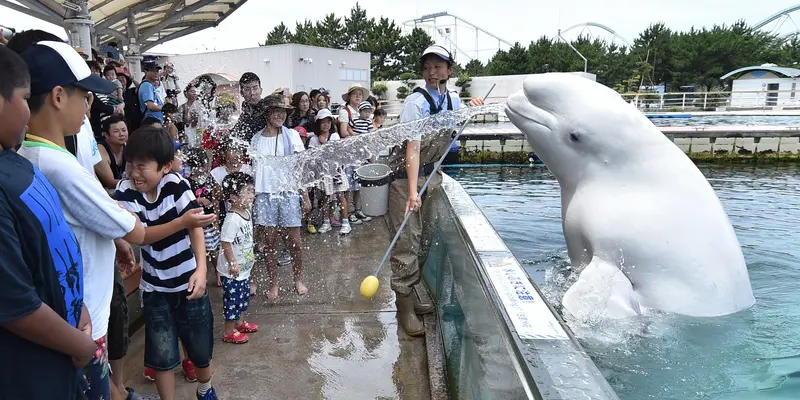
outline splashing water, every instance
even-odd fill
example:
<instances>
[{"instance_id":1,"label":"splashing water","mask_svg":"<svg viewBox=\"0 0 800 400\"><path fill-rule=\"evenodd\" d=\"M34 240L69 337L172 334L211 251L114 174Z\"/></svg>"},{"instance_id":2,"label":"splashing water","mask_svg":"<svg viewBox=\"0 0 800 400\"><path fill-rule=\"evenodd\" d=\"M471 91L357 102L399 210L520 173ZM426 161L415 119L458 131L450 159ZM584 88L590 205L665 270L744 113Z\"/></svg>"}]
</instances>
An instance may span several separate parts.
<instances>
[{"instance_id":1,"label":"splashing water","mask_svg":"<svg viewBox=\"0 0 800 400\"><path fill-rule=\"evenodd\" d=\"M326 177L334 177L341 173L341 167L357 167L363 165L364 161L419 134L424 138L432 134L447 134L460 125L464 124L476 115L495 113L502 113L505 103L494 103L486 105L466 108L455 111L445 111L430 117L381 129L342 140L329 142L324 146L309 149L303 152L284 157L262 156L250 151L248 155L255 165L275 171L287 171L272 181L277 185L275 192L291 192L315 186Z\"/></svg>"}]
</instances>

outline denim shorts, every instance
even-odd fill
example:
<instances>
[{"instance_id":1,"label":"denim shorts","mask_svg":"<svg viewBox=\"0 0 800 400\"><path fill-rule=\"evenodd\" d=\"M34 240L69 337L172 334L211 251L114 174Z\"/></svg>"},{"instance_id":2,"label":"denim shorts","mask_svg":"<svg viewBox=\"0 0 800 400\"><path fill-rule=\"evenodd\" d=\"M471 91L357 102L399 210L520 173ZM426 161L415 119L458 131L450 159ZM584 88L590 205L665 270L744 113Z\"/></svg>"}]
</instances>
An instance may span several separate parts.
<instances>
[{"instance_id":1,"label":"denim shorts","mask_svg":"<svg viewBox=\"0 0 800 400\"><path fill-rule=\"evenodd\" d=\"M260 193L256 196L253 210L254 224L258 226L289 228L301 227L302 216L301 199L299 194L287 194L281 195L264 193Z\"/></svg>"},{"instance_id":2,"label":"denim shorts","mask_svg":"<svg viewBox=\"0 0 800 400\"><path fill-rule=\"evenodd\" d=\"M179 337L186 350L188 358L197 368L207 368L211 363L213 348L213 315L209 297L207 291L200 299L190 300L186 299L187 291L175 292L177 293L153 292L143 292L145 332L145 349L144 362L145 366L158 371L170 371L182 362L178 344Z\"/></svg>"},{"instance_id":3,"label":"denim shorts","mask_svg":"<svg viewBox=\"0 0 800 400\"><path fill-rule=\"evenodd\" d=\"M354 176L354 172L355 168L353 167L346 167L345 169L345 173L347 177L350 192L351 191L359 191L361 188L360 183L356 180Z\"/></svg>"}]
</instances>

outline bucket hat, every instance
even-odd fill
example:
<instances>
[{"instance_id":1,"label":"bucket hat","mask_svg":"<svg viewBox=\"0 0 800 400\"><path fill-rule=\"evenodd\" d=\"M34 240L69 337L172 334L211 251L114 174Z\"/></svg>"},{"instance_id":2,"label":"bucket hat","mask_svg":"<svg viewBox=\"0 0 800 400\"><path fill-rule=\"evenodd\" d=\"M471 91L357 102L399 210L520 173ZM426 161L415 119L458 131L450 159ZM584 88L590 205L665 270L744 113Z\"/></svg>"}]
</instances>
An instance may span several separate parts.
<instances>
[{"instance_id":1,"label":"bucket hat","mask_svg":"<svg viewBox=\"0 0 800 400\"><path fill-rule=\"evenodd\" d=\"M329 109L322 109L317 112L315 119L315 121L318 121L327 118L329 118L333 120L335 119L332 113Z\"/></svg>"},{"instance_id":2,"label":"bucket hat","mask_svg":"<svg viewBox=\"0 0 800 400\"><path fill-rule=\"evenodd\" d=\"M284 96L277 94L272 94L262 99L259 103L259 108L266 112L270 110L275 108L279 108L284 109L288 111L294 109L294 107L290 105L286 104Z\"/></svg>"},{"instance_id":3,"label":"bucket hat","mask_svg":"<svg viewBox=\"0 0 800 400\"><path fill-rule=\"evenodd\" d=\"M348 89L346 93L341 96L343 101L347 104L349 97L350 93L351 93L356 90L361 90L363 95L363 98L366 99L369 95L369 90L359 84L351 84Z\"/></svg>"}]
</instances>

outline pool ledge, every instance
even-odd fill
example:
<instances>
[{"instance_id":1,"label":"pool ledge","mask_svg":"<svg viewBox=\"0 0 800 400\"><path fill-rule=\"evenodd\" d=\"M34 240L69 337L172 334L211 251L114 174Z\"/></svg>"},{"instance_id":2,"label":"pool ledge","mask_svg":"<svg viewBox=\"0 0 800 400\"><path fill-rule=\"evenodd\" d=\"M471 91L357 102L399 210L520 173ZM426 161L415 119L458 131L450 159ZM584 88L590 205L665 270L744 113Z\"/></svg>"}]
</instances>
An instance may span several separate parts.
<instances>
[{"instance_id":1,"label":"pool ledge","mask_svg":"<svg viewBox=\"0 0 800 400\"><path fill-rule=\"evenodd\" d=\"M464 329L483 330L490 334L487 329L478 327L489 322L496 322L501 328L503 346L510 356L501 358L511 362L503 370L512 370L518 376L522 391L530 399L619 399L613 390L580 344L552 307L545 299L537 286L529 280L524 270L475 203L458 182L445 174L442 187L446 204L440 209L448 208L452 217L457 232L446 232L450 242L453 236L459 236L467 248L461 259L472 259L467 263L455 263L463 266L468 264L474 266L475 271L453 272L457 288L459 273L475 277L486 299L462 301L465 323L472 326ZM496 321L486 321L490 317L482 315L470 315L470 302L473 306L479 301L488 301L488 307L479 307L493 313ZM453 291L464 293L464 288ZM450 254L450 263L455 262ZM454 270L462 267L452 266Z\"/></svg>"}]
</instances>

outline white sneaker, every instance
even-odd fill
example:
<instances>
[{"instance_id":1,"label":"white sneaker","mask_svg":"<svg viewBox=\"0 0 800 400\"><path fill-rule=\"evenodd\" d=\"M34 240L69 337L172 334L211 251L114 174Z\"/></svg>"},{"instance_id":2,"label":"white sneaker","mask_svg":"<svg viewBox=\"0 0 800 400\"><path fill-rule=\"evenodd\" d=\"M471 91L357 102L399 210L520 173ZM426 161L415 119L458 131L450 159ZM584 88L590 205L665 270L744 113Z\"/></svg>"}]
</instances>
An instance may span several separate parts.
<instances>
[{"instance_id":1,"label":"white sneaker","mask_svg":"<svg viewBox=\"0 0 800 400\"><path fill-rule=\"evenodd\" d=\"M372 218L368 216L361 211L357 211L355 214L356 217L365 222L368 222L372 220Z\"/></svg>"},{"instance_id":2,"label":"white sneaker","mask_svg":"<svg viewBox=\"0 0 800 400\"><path fill-rule=\"evenodd\" d=\"M329 221L326 220L323 224L318 230L319 233L326 233L332 230L332 227Z\"/></svg>"},{"instance_id":3,"label":"white sneaker","mask_svg":"<svg viewBox=\"0 0 800 400\"><path fill-rule=\"evenodd\" d=\"M351 226L349 222L345 221L342 225L341 229L340 230L340 234L343 235L349 234L352 230Z\"/></svg>"},{"instance_id":4,"label":"white sneaker","mask_svg":"<svg viewBox=\"0 0 800 400\"><path fill-rule=\"evenodd\" d=\"M349 221L350 223L355 225L362 224L362 222L355 214L351 214L349 217Z\"/></svg>"}]
</instances>

